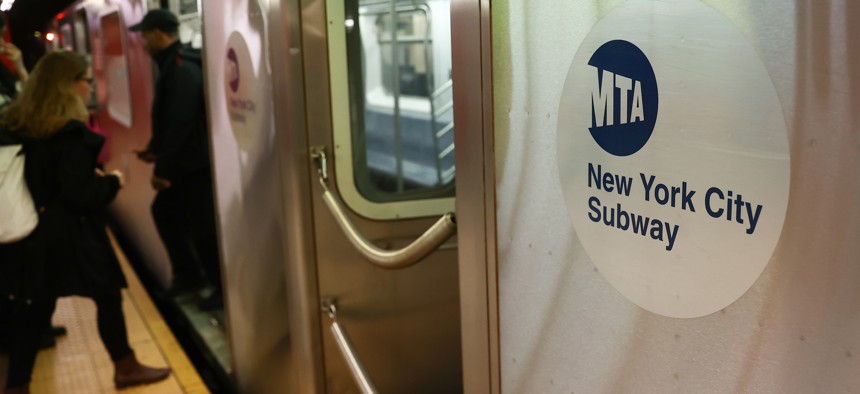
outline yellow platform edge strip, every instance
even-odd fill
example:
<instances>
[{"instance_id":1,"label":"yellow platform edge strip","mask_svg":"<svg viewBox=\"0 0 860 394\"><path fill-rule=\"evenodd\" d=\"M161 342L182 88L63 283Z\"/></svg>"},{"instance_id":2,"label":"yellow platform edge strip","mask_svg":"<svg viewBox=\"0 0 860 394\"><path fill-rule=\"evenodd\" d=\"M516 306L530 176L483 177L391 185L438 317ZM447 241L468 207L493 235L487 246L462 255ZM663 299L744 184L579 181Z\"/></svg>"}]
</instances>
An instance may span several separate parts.
<instances>
[{"instance_id":1,"label":"yellow platform edge strip","mask_svg":"<svg viewBox=\"0 0 860 394\"><path fill-rule=\"evenodd\" d=\"M128 283L128 293L132 302L141 314L147 327L171 368L175 377L185 393L196 394L210 393L193 365L190 361L161 315L153 303L137 276L132 269L125 255L119 246L112 231L108 229L109 238L119 260L124 274Z\"/></svg>"}]
</instances>

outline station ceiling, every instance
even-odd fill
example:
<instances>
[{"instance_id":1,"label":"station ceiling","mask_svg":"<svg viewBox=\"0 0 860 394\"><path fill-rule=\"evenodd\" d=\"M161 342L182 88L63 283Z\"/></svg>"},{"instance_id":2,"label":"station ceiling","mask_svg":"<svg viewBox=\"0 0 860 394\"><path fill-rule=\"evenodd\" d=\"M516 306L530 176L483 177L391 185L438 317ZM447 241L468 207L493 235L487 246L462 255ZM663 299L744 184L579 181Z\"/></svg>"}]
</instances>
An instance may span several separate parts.
<instances>
[{"instance_id":1,"label":"station ceiling","mask_svg":"<svg viewBox=\"0 0 860 394\"><path fill-rule=\"evenodd\" d=\"M45 24L53 18L60 12L74 2L74 0L17 0L8 14L9 26L18 31L40 31L44 28Z\"/></svg>"},{"instance_id":2,"label":"station ceiling","mask_svg":"<svg viewBox=\"0 0 860 394\"><path fill-rule=\"evenodd\" d=\"M25 65L31 69L45 51L45 46L41 39L34 37L34 33L43 30L52 18L72 4L76 0L16 0L6 17L12 40L22 51Z\"/></svg>"}]
</instances>

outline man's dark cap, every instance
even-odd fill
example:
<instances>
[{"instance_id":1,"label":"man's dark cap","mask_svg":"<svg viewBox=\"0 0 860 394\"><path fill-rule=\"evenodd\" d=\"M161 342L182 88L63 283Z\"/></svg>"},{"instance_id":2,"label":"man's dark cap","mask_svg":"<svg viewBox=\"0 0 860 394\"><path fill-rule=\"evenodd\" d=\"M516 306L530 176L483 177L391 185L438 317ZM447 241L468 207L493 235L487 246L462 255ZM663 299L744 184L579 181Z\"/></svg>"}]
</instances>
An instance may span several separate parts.
<instances>
[{"instance_id":1,"label":"man's dark cap","mask_svg":"<svg viewBox=\"0 0 860 394\"><path fill-rule=\"evenodd\" d=\"M144 17L140 23L130 26L129 30L134 31L144 31L156 29L164 31L175 31L179 23L177 18L173 13L166 9L155 9L148 12Z\"/></svg>"}]
</instances>

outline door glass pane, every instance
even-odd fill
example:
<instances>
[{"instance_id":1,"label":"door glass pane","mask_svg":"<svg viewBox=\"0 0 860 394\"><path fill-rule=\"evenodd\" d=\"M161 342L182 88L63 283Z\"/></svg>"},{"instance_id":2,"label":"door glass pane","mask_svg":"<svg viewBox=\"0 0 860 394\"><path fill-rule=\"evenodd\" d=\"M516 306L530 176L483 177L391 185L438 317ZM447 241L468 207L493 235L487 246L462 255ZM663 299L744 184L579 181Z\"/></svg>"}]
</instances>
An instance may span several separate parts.
<instances>
[{"instance_id":1,"label":"door glass pane","mask_svg":"<svg viewBox=\"0 0 860 394\"><path fill-rule=\"evenodd\" d=\"M379 202L452 196L454 175L453 102L451 76L450 13L449 0L414 1L410 0L345 1L346 13L347 51L355 183L360 193L369 200Z\"/></svg>"}]
</instances>

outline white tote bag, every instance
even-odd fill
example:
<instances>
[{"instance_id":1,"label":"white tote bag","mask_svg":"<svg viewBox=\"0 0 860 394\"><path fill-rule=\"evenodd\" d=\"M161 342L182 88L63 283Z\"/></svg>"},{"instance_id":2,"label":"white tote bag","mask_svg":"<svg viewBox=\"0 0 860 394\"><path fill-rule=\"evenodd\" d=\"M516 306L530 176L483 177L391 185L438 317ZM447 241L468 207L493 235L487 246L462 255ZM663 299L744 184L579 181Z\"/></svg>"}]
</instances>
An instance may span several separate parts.
<instances>
[{"instance_id":1,"label":"white tote bag","mask_svg":"<svg viewBox=\"0 0 860 394\"><path fill-rule=\"evenodd\" d=\"M25 159L22 145L0 146L0 243L10 243L18 241L26 237L34 230L38 223L38 215L24 177L24 171Z\"/></svg>"}]
</instances>

